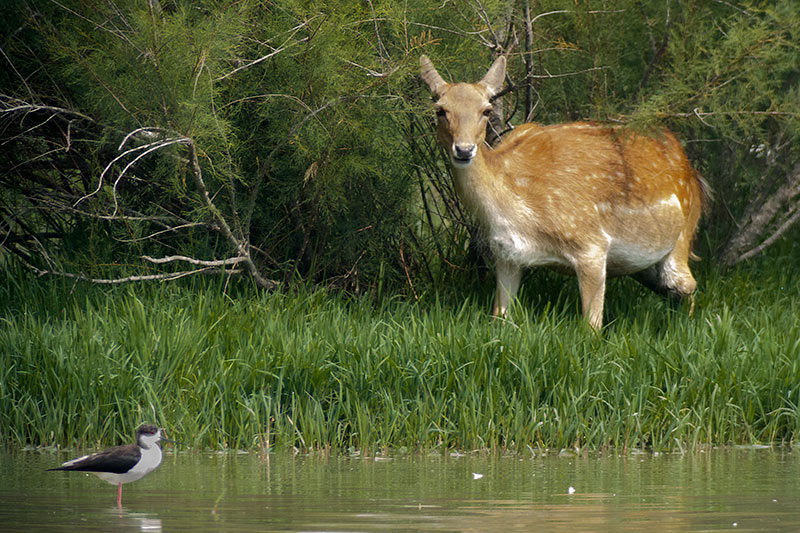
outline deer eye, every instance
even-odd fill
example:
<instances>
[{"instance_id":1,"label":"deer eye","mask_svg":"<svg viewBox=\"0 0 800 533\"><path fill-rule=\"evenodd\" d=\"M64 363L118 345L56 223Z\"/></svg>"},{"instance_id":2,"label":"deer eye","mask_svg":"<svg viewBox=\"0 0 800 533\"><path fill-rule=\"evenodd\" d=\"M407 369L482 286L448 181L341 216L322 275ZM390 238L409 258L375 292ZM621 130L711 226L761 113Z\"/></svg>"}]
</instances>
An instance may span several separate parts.
<instances>
[{"instance_id":1,"label":"deer eye","mask_svg":"<svg viewBox=\"0 0 800 533\"><path fill-rule=\"evenodd\" d=\"M493 108L491 107L487 107L489 108L484 109L482 113L482 114L484 117L488 117L492 114Z\"/></svg>"}]
</instances>

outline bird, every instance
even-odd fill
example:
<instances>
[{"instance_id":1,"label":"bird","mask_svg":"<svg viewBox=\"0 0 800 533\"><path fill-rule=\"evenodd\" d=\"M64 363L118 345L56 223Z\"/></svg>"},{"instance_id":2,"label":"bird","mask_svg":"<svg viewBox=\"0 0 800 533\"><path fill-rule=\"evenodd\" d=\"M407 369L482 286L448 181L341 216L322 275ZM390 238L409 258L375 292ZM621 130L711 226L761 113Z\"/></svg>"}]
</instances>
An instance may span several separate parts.
<instances>
[{"instance_id":1,"label":"bird","mask_svg":"<svg viewBox=\"0 0 800 533\"><path fill-rule=\"evenodd\" d=\"M161 428L151 424L143 424L137 429L137 443L113 447L99 452L73 459L64 463L60 467L49 469L47 471L80 471L92 473L101 479L109 483L118 485L118 495L117 504L121 508L122 492L122 484L133 482L138 480L158 467L162 460L162 450L158 444L160 440L173 443L177 443L164 437Z\"/></svg>"}]
</instances>

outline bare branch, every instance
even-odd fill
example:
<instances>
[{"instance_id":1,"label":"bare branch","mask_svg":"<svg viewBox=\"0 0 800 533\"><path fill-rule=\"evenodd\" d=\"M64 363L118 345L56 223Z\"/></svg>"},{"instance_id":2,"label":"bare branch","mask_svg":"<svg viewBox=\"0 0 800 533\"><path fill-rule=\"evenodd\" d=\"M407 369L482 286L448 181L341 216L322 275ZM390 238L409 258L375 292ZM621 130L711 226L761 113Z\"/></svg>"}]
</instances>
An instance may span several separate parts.
<instances>
[{"instance_id":1,"label":"bare branch","mask_svg":"<svg viewBox=\"0 0 800 533\"><path fill-rule=\"evenodd\" d=\"M237 73L238 72L256 65L276 55L285 50L290 46L290 42L299 31L308 25L308 21L294 27L289 35L278 48L273 48L273 51L268 54L241 66L224 75L217 78L213 81L221 81Z\"/></svg>"},{"instance_id":2,"label":"bare branch","mask_svg":"<svg viewBox=\"0 0 800 533\"><path fill-rule=\"evenodd\" d=\"M531 78L534 79L550 79L567 77L579 75L595 71L608 69L608 66L600 66L596 67L593 67L578 71L564 73L554 74L547 73L542 75L532 75Z\"/></svg>"},{"instance_id":3,"label":"bare branch","mask_svg":"<svg viewBox=\"0 0 800 533\"><path fill-rule=\"evenodd\" d=\"M119 183L129 169L142 158L152 152L170 145L177 144L186 144L187 139L182 137L177 137L157 141L129 149L124 152L109 162L101 173L98 179L98 184L95 190L77 200L74 205L75 206L92 196L98 193L102 188L104 181L104 177L116 162L138 151L144 150L144 152L138 155L124 167L114 182L113 187L114 212L112 216L116 215L119 207L116 192ZM141 128L136 132L144 130L154 130L158 128ZM119 146L122 147L130 136L130 133Z\"/></svg>"},{"instance_id":4,"label":"bare branch","mask_svg":"<svg viewBox=\"0 0 800 533\"><path fill-rule=\"evenodd\" d=\"M165 229L157 231L142 237L126 239L118 238L117 241L124 243L134 243L152 240L159 236L170 233L177 233L179 230L189 228L206 226L208 225L200 221L195 223L188 223L175 226L169 226ZM124 217L114 217L113 220L122 220ZM146 218L143 220L155 220L155 218ZM132 217L128 217L130 220Z\"/></svg>"},{"instance_id":5,"label":"bare branch","mask_svg":"<svg viewBox=\"0 0 800 533\"><path fill-rule=\"evenodd\" d=\"M721 254L720 262L723 267L729 268L744 260L755 256L777 240L782 235L797 221L800 214L800 208L797 204L797 200L800 195L800 164L796 164L786 179L783 184L761 203L760 207L752 209L752 213L748 216L746 222L738 232L729 242ZM780 225L770 235L760 243L756 244L768 230L772 226L776 223ZM786 213L782 221L775 222L782 210ZM789 209L784 208L788 203Z\"/></svg>"},{"instance_id":6,"label":"bare branch","mask_svg":"<svg viewBox=\"0 0 800 533\"><path fill-rule=\"evenodd\" d=\"M361 69L366 71L367 75L373 77L381 78L385 78L389 77L399 70L400 64L387 72L378 72L372 69L365 67L354 62L349 60L344 59L344 62Z\"/></svg>"},{"instance_id":7,"label":"bare branch","mask_svg":"<svg viewBox=\"0 0 800 533\"><path fill-rule=\"evenodd\" d=\"M540 18L551 15L558 14L570 13L570 11L568 10L557 10L553 11L542 13L534 17L530 20L530 24L532 25L534 23Z\"/></svg>"},{"instance_id":8,"label":"bare branch","mask_svg":"<svg viewBox=\"0 0 800 533\"><path fill-rule=\"evenodd\" d=\"M374 27L375 34L378 45L378 54L381 60L382 65L386 66L385 65L387 58L390 59L390 56L382 41L380 34L378 23L373 5L372 0L367 0L369 4L373 19Z\"/></svg>"},{"instance_id":9,"label":"bare branch","mask_svg":"<svg viewBox=\"0 0 800 533\"><path fill-rule=\"evenodd\" d=\"M81 274L77 274L53 270L41 270L29 264L27 266L35 271L39 276L52 275L94 283L111 285L142 281L170 281L193 275L202 274L222 274L231 275L244 273L238 269L221 269L209 267L195 270L161 274L129 276L122 278L95 278Z\"/></svg>"},{"instance_id":10,"label":"bare branch","mask_svg":"<svg viewBox=\"0 0 800 533\"><path fill-rule=\"evenodd\" d=\"M223 266L237 264L248 260L242 256L210 261L206 260L200 260L184 256L177 255L160 258L154 258L146 255L141 257L150 262L158 264L180 261L187 262L192 264L210 267Z\"/></svg>"},{"instance_id":11,"label":"bare branch","mask_svg":"<svg viewBox=\"0 0 800 533\"><path fill-rule=\"evenodd\" d=\"M116 29L110 30L103 25L98 23L83 15L67 7L55 0L51 0L55 5L77 17L90 23L100 30L105 31L119 38L138 52L141 53L141 49L136 46L125 34L125 33ZM119 9L115 11L120 15Z\"/></svg>"},{"instance_id":12,"label":"bare branch","mask_svg":"<svg viewBox=\"0 0 800 533\"><path fill-rule=\"evenodd\" d=\"M114 211L111 215L115 215L118 210L117 187L127 171L141 159L152 152L173 144L185 143L185 139L181 138L176 138L174 139L168 139L155 144L158 145L153 146L137 156L123 168L113 185L113 192L112 196L114 201Z\"/></svg>"},{"instance_id":13,"label":"bare branch","mask_svg":"<svg viewBox=\"0 0 800 533\"><path fill-rule=\"evenodd\" d=\"M294 101L308 111L312 111L312 109L301 99L294 95L275 93L265 93L267 94L254 95L230 101L220 106L222 108L228 107L239 103L268 98L285 98Z\"/></svg>"},{"instance_id":14,"label":"bare branch","mask_svg":"<svg viewBox=\"0 0 800 533\"><path fill-rule=\"evenodd\" d=\"M696 117L698 118L719 115L724 116L739 116L752 115L775 116L784 116L796 118L800 118L800 112L780 111L750 111L744 110L726 111L700 112L696 107L692 112L670 113L660 113L658 116L662 118L669 117L678 117L682 118L689 117Z\"/></svg>"},{"instance_id":15,"label":"bare branch","mask_svg":"<svg viewBox=\"0 0 800 533\"><path fill-rule=\"evenodd\" d=\"M191 223L179 216L170 213L169 216L157 216L145 215L135 210L130 209L126 210L127 214L104 215L83 210L73 207L73 197L57 197L53 195L41 194L31 197L36 199L43 205L53 206L57 211L68 211L81 216L100 220L115 221L125 221L148 222L158 225L166 229L162 232L173 231L184 227L207 226L204 222ZM169 224L181 223L176 227Z\"/></svg>"},{"instance_id":16,"label":"bare branch","mask_svg":"<svg viewBox=\"0 0 800 533\"><path fill-rule=\"evenodd\" d=\"M505 88L496 94L492 96L490 100L493 101L511 92L516 90L519 84L526 83L532 79L550 79L581 75L589 72L607 69L607 66L601 66L597 67L593 67L579 71L557 74L552 74L548 73L543 75L533 75L527 76L516 85L510 84Z\"/></svg>"},{"instance_id":17,"label":"bare branch","mask_svg":"<svg viewBox=\"0 0 800 533\"><path fill-rule=\"evenodd\" d=\"M123 149L128 140L137 135L142 134L146 137L150 138L154 138L157 136L156 133L165 133L168 131L159 127L142 127L134 130L127 134L123 139L117 149L118 151Z\"/></svg>"},{"instance_id":18,"label":"bare branch","mask_svg":"<svg viewBox=\"0 0 800 533\"><path fill-rule=\"evenodd\" d=\"M0 113L32 112L41 111L49 111L53 113L60 114L72 115L91 122L95 122L92 118L79 112L69 109L52 106L28 104L18 99L5 95L0 95L0 99L5 105L5 102L14 103L14 105L1 110Z\"/></svg>"},{"instance_id":19,"label":"bare branch","mask_svg":"<svg viewBox=\"0 0 800 533\"><path fill-rule=\"evenodd\" d=\"M11 59L5 52L1 46L0 48L0 53L6 60L10 66L13 71L20 80L25 87L30 97L34 97L34 93L27 81L25 77L19 72Z\"/></svg>"},{"instance_id":20,"label":"bare branch","mask_svg":"<svg viewBox=\"0 0 800 533\"><path fill-rule=\"evenodd\" d=\"M226 74L215 79L214 81L221 81L233 75L242 70L249 68L266 60L272 57L285 50L285 47L281 47L268 54L239 67Z\"/></svg>"},{"instance_id":21,"label":"bare branch","mask_svg":"<svg viewBox=\"0 0 800 533\"><path fill-rule=\"evenodd\" d=\"M795 207L792 214L767 238L760 244L751 249L746 252L742 253L736 262L746 261L760 253L779 239L790 228L795 224L800 216L800 211Z\"/></svg>"},{"instance_id":22,"label":"bare branch","mask_svg":"<svg viewBox=\"0 0 800 533\"><path fill-rule=\"evenodd\" d=\"M485 9L479 0L472 0L475 5L475 10L483 22L492 37L493 43L483 38L482 34L477 34L489 47L495 50L499 50L501 47L499 38L492 26L490 18Z\"/></svg>"},{"instance_id":23,"label":"bare branch","mask_svg":"<svg viewBox=\"0 0 800 533\"><path fill-rule=\"evenodd\" d=\"M259 272L249 253L249 246L247 242L236 237L222 214L214 204L209 195L202 176L202 170L200 166L194 142L188 138L184 138L185 143L189 150L189 159L192 167L196 185L206 206L219 226L220 230L224 236L243 260L245 267L259 287L272 289L277 288L279 284L275 281L264 278Z\"/></svg>"}]
</instances>

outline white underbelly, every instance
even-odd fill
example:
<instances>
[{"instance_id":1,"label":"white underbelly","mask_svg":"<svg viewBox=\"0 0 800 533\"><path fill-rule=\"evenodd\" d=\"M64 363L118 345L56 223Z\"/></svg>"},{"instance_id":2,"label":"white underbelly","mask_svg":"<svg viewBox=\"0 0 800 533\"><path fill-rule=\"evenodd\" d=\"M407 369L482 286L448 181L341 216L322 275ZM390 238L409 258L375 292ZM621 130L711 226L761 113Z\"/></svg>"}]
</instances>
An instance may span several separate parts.
<instances>
[{"instance_id":1,"label":"white underbelly","mask_svg":"<svg viewBox=\"0 0 800 533\"><path fill-rule=\"evenodd\" d=\"M99 478L113 485L129 483L138 480L148 473L147 471L132 471L134 470L121 474L102 472L91 472Z\"/></svg>"},{"instance_id":2,"label":"white underbelly","mask_svg":"<svg viewBox=\"0 0 800 533\"><path fill-rule=\"evenodd\" d=\"M490 247L496 259L522 266L545 266L574 268L575 258L564 251L548 246L546 242L532 238L507 226L496 227L492 228L489 239ZM610 276L631 274L642 270L663 260L674 248L674 240L669 245L644 243L631 243L609 238L606 260L607 270Z\"/></svg>"},{"instance_id":3,"label":"white underbelly","mask_svg":"<svg viewBox=\"0 0 800 533\"><path fill-rule=\"evenodd\" d=\"M556 234L534 230L520 232L519 227L535 227L536 215L525 207L508 208L503 211L488 212L485 219L490 247L496 259L521 266L546 266L574 268L576 264L597 254L604 255L608 274L613 276L631 274L647 268L661 261L670 254L680 233L680 229L669 226L670 219L669 211L681 207L674 195L658 205L658 209L638 210L635 216L626 222L625 217L617 217L617 222L623 225L615 231L603 229L601 220L592 219L583 231L590 231L593 235L582 234L575 223L560 228ZM661 231L643 233L638 226L643 218ZM564 246L564 242L570 242L571 246Z\"/></svg>"},{"instance_id":4,"label":"white underbelly","mask_svg":"<svg viewBox=\"0 0 800 533\"><path fill-rule=\"evenodd\" d=\"M635 273L661 261L672 251L673 246L644 246L640 244L633 244L617 242L612 242L609 248L607 258L607 270L610 275L623 275Z\"/></svg>"}]
</instances>

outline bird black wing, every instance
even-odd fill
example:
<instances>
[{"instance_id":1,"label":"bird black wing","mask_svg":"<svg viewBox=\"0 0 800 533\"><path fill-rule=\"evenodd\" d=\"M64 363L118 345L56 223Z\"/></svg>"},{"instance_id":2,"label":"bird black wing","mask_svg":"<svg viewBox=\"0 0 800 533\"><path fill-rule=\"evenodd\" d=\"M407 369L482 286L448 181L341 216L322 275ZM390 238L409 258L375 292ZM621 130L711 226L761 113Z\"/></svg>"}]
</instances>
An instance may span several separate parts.
<instances>
[{"instance_id":1,"label":"bird black wing","mask_svg":"<svg viewBox=\"0 0 800 533\"><path fill-rule=\"evenodd\" d=\"M104 472L119 474L125 473L135 466L141 457L141 452L139 448L136 444L129 444L112 448L99 452L65 462L61 467L49 469L51 471L71 471Z\"/></svg>"}]
</instances>

